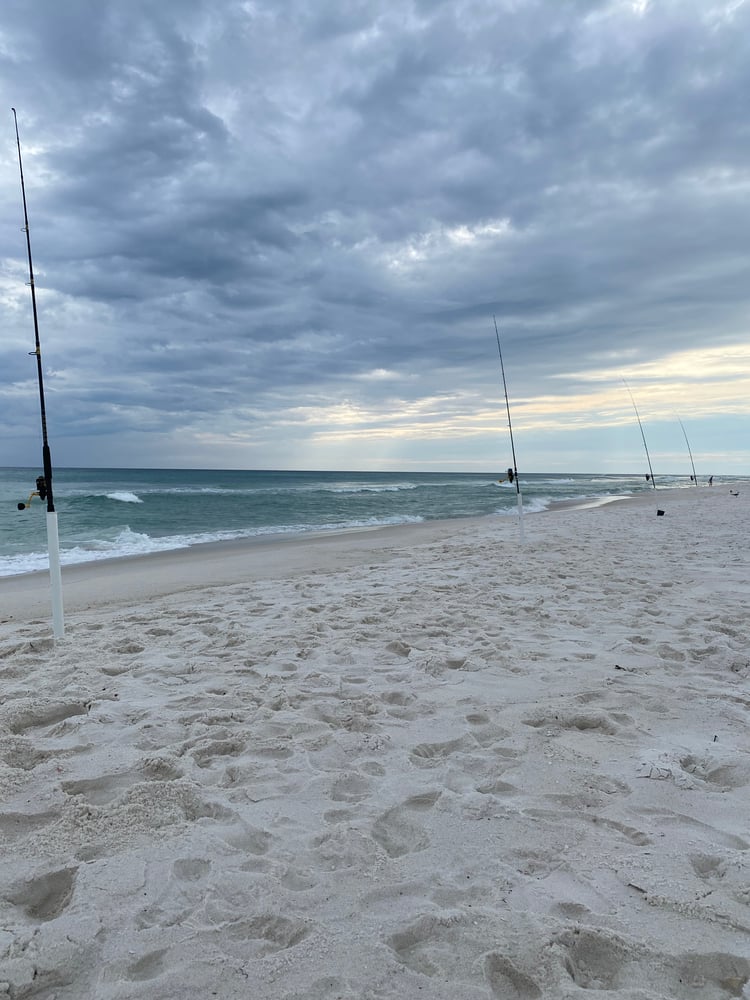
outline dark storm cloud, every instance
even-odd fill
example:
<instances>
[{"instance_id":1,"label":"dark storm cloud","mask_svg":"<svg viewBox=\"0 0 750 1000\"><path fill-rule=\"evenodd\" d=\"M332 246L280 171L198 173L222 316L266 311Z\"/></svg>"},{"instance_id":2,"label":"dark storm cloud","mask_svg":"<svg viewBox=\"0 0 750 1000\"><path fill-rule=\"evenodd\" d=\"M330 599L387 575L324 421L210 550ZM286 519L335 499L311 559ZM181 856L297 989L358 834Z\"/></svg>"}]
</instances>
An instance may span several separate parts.
<instances>
[{"instance_id":1,"label":"dark storm cloud","mask_svg":"<svg viewBox=\"0 0 750 1000\"><path fill-rule=\"evenodd\" d=\"M748 127L743 105L750 86L749 5L725 0L530 2L340 3L306 0L95 0L68 2L6 0L0 35L0 80L19 112L45 347L58 436L114 435L117 428L151 431L152 464L168 460L153 432L180 423L199 429L213 413L228 434L236 421L265 421L267 436L290 408L346 399L388 408L457 388L486 397L496 383L492 314L497 314L522 393L547 393L546 376L598 367L604 351L626 351L643 362L700 344L734 342L745 337ZM4 377L16 387L34 374L16 352L25 324L17 171L10 118L0 194L3 324L13 335L0 349Z\"/></svg>"}]
</instances>

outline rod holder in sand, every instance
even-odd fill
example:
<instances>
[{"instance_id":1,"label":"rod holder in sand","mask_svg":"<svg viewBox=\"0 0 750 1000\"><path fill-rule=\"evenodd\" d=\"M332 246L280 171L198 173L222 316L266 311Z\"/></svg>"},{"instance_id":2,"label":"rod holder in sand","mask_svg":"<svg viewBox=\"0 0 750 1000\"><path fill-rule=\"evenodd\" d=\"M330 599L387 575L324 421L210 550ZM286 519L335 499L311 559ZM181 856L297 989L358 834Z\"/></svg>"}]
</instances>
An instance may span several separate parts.
<instances>
[{"instance_id":1,"label":"rod holder in sand","mask_svg":"<svg viewBox=\"0 0 750 1000\"><path fill-rule=\"evenodd\" d=\"M46 516L49 557L49 563L53 633L55 639L63 638L65 633L62 588L61 569L59 551L59 542L57 516L56 512L48 512Z\"/></svg>"}]
</instances>

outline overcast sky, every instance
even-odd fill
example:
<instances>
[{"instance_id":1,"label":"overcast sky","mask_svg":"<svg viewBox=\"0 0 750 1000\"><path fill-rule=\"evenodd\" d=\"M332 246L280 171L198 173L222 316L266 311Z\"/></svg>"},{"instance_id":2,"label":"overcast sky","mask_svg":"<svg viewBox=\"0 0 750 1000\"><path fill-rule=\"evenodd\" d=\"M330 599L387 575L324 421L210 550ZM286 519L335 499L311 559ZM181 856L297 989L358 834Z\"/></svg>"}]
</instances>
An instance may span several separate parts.
<instances>
[{"instance_id":1,"label":"overcast sky","mask_svg":"<svg viewBox=\"0 0 750 1000\"><path fill-rule=\"evenodd\" d=\"M0 465L38 465L41 438L31 302L12 106L18 111L35 274L50 442L56 466L492 470L509 465L510 446L493 314L500 332L519 470L643 471L646 458L625 378L638 405L655 472L690 472L682 419L699 473L750 473L750 273L750 2L744 0L127 0L3 0L0 22L0 83L7 111L0 151Z\"/></svg>"}]
</instances>

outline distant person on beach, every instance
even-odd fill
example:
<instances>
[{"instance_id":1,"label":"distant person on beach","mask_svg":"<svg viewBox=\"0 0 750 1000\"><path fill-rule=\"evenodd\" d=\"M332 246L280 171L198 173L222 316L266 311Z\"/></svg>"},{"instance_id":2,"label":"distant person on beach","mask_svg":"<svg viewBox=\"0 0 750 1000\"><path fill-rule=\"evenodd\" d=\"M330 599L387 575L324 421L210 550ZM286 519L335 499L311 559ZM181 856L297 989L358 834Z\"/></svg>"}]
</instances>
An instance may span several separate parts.
<instances>
[{"instance_id":1,"label":"distant person on beach","mask_svg":"<svg viewBox=\"0 0 750 1000\"><path fill-rule=\"evenodd\" d=\"M711 486L712 486L713 480L713 476L710 476L708 480L708 485Z\"/></svg>"}]
</instances>

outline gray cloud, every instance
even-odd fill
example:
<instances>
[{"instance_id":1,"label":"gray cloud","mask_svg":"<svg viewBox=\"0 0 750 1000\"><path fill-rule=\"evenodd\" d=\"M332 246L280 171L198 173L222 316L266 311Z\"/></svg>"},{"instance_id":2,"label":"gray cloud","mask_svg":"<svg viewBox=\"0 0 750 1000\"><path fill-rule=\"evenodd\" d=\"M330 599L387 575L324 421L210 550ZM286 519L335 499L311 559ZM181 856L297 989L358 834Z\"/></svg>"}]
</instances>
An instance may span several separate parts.
<instances>
[{"instance_id":1,"label":"gray cloud","mask_svg":"<svg viewBox=\"0 0 750 1000\"><path fill-rule=\"evenodd\" d=\"M498 383L492 314L498 317L519 396L582 392L586 380L550 377L598 369L612 352L646 363L681 350L746 341L747 168L750 139L744 104L750 81L750 7L729 0L472 2L336 3L319 0L193 0L68 2L6 0L0 36L0 82L19 111L50 403L63 463L129 462L136 451L144 464L177 464L171 433L179 425L198 463L229 461L216 440L207 451L198 441L203 428L249 441L246 464L272 464L294 434L304 448L306 420L343 400L383 419L419 400L459 393L477 407L497 400ZM0 465L24 461L35 404L27 302L14 139L10 114L0 184L0 306L6 337L0 348Z\"/></svg>"}]
</instances>

